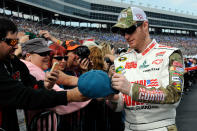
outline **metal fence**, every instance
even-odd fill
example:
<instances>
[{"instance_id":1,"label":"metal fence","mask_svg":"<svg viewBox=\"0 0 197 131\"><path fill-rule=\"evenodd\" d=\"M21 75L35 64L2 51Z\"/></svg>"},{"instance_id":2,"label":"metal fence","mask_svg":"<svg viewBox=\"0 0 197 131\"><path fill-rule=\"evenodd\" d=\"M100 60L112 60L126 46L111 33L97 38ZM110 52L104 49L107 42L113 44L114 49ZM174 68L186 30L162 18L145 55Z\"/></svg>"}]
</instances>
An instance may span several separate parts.
<instances>
[{"instance_id":1,"label":"metal fence","mask_svg":"<svg viewBox=\"0 0 197 131\"><path fill-rule=\"evenodd\" d=\"M92 100L87 106L79 111L69 114L60 116L60 122L58 126L58 131L124 131L124 125L122 112L115 112L110 109L105 103L105 101L102 101Z\"/></svg>"}]
</instances>

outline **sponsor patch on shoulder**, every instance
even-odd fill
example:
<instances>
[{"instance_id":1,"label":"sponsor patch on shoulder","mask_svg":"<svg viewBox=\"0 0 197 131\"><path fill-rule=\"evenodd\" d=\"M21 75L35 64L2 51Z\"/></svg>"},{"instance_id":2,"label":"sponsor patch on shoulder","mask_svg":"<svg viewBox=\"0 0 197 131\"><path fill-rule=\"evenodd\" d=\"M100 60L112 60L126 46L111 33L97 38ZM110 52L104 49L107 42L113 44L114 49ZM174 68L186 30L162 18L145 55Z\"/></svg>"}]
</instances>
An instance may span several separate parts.
<instances>
[{"instance_id":1,"label":"sponsor patch on shoulder","mask_svg":"<svg viewBox=\"0 0 197 131\"><path fill-rule=\"evenodd\" d=\"M173 66L178 67L184 68L183 67L183 66L180 62L176 61L173 61Z\"/></svg>"},{"instance_id":2,"label":"sponsor patch on shoulder","mask_svg":"<svg viewBox=\"0 0 197 131\"><path fill-rule=\"evenodd\" d=\"M181 81L180 77L172 77L172 81L177 82L181 82Z\"/></svg>"},{"instance_id":3,"label":"sponsor patch on shoulder","mask_svg":"<svg viewBox=\"0 0 197 131\"><path fill-rule=\"evenodd\" d=\"M184 72L184 68L177 67L173 66L171 66L170 69L172 71Z\"/></svg>"},{"instance_id":4,"label":"sponsor patch on shoulder","mask_svg":"<svg viewBox=\"0 0 197 131\"><path fill-rule=\"evenodd\" d=\"M171 83L174 85L176 89L181 91L181 85L176 83L176 82Z\"/></svg>"}]
</instances>

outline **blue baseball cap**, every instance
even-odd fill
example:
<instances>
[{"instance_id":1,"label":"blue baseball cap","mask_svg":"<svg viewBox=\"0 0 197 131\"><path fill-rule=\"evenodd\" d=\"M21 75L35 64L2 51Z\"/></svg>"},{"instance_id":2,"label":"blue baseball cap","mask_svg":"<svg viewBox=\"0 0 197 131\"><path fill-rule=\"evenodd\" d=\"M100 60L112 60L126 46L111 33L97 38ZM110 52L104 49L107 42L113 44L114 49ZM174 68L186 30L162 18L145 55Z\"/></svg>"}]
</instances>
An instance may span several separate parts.
<instances>
[{"instance_id":1,"label":"blue baseball cap","mask_svg":"<svg viewBox=\"0 0 197 131\"><path fill-rule=\"evenodd\" d=\"M89 98L94 98L105 97L111 94L114 94L120 92L116 90L112 88L111 87L111 80L106 72L99 70L92 70L90 71L85 73L80 76L78 80L78 88L81 93L85 96Z\"/></svg>"}]
</instances>

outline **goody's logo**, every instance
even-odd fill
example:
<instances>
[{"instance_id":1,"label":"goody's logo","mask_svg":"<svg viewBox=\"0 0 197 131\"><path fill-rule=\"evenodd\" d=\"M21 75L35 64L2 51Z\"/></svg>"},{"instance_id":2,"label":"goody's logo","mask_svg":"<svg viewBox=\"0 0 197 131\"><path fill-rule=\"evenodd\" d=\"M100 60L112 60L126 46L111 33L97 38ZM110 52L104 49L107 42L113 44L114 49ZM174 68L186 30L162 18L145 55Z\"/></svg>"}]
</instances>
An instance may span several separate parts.
<instances>
[{"instance_id":1,"label":"goody's logo","mask_svg":"<svg viewBox=\"0 0 197 131\"><path fill-rule=\"evenodd\" d=\"M122 57L118 58L119 63L120 62L123 62L127 60L127 57Z\"/></svg>"},{"instance_id":2,"label":"goody's logo","mask_svg":"<svg viewBox=\"0 0 197 131\"><path fill-rule=\"evenodd\" d=\"M122 74L123 73L124 73L125 68L122 66L120 66L116 68L116 73Z\"/></svg>"},{"instance_id":3,"label":"goody's logo","mask_svg":"<svg viewBox=\"0 0 197 131\"><path fill-rule=\"evenodd\" d=\"M139 69L143 69L148 67L149 66L146 61L147 60L145 60L142 65L140 65Z\"/></svg>"}]
</instances>

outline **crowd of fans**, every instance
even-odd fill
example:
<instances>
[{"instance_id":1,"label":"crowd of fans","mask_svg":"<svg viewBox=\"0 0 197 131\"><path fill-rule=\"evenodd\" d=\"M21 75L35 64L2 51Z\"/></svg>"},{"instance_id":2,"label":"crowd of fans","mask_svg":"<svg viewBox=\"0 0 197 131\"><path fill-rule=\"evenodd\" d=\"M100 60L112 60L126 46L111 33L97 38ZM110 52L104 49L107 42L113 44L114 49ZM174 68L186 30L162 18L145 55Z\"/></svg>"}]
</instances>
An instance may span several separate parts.
<instances>
[{"instance_id":1,"label":"crowd of fans","mask_svg":"<svg viewBox=\"0 0 197 131\"><path fill-rule=\"evenodd\" d=\"M72 89L77 86L78 77L82 74L92 69L105 71L110 75L112 71L112 67L115 56L119 55L123 52L126 52L128 48L126 42L122 36L108 32L100 31L96 29L92 29L75 27L67 27L59 25L51 25L53 24L44 25L40 23L18 18L12 18L19 28L19 39L20 43L19 48L16 52L16 54L27 66L31 74L39 80L43 80L45 76L44 71L51 70L53 63L58 62L60 66L60 77L53 89L57 91ZM92 99L85 102L70 103L66 106L61 106L49 109L26 111L28 119L27 124L29 126L36 113L49 110L57 113L60 118L60 122L55 124L58 130L71 130L80 131L84 130L88 131L108 131L117 130L122 131L124 130L123 117L123 112L115 113L107 105L107 100L103 99ZM196 55L197 49L197 38L185 36L156 35L155 35L151 35L160 43L169 46L177 47L181 49L184 55ZM185 83L185 87L192 87L191 83L195 83L196 73L195 71L187 71L184 76L188 78ZM196 59L185 59L185 63L186 67L197 66ZM92 38L94 42L87 41L82 44L79 41L87 38ZM34 52L38 48L42 48L49 49L42 52ZM185 91L189 91L191 88L185 88ZM48 44L45 44L44 40L48 41ZM57 39L51 39L52 36ZM43 45L35 45L38 43ZM40 128L40 125L36 125ZM117 50L115 55L115 50ZM56 117L52 119L56 119Z\"/></svg>"},{"instance_id":2,"label":"crowd of fans","mask_svg":"<svg viewBox=\"0 0 197 131\"><path fill-rule=\"evenodd\" d=\"M104 42L110 43L110 44L114 45L115 50L116 50L121 47L128 48L125 40L122 36L109 32L103 31L100 29L95 29L80 27L76 27L57 25L48 24L48 25L41 24L41 22L35 22L24 19L23 19L18 18L14 19L15 23L19 26L19 30L21 31L30 32L37 34L38 34L39 30L48 30L52 35L61 40L79 39L92 38L97 42L99 43ZM151 34L151 37L154 38L161 44L169 46L176 47L180 48L184 55L188 56L192 56L196 55L197 49L197 38L193 37L185 36L167 35L163 35Z\"/></svg>"}]
</instances>

